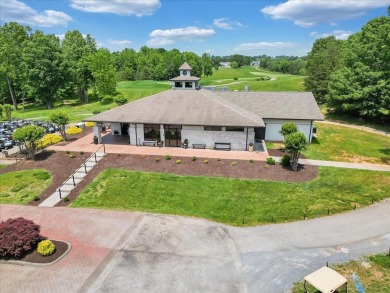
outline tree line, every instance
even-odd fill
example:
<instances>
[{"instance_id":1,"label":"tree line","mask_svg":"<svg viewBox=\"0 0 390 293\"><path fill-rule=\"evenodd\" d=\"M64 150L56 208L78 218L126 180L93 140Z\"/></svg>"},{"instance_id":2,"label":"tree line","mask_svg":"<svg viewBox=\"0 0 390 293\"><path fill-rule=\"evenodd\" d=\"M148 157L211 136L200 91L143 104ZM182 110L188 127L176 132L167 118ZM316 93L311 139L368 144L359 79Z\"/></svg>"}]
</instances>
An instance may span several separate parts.
<instances>
[{"instance_id":1,"label":"tree line","mask_svg":"<svg viewBox=\"0 0 390 293\"><path fill-rule=\"evenodd\" d=\"M306 90L313 92L318 103L327 105L329 110L339 114L344 114L365 119L386 122L390 121L390 17L385 16L371 19L359 32L352 35L346 40L338 40L332 36L316 40L307 59L305 86ZM390 16L390 7L387 12Z\"/></svg>"}]
</instances>

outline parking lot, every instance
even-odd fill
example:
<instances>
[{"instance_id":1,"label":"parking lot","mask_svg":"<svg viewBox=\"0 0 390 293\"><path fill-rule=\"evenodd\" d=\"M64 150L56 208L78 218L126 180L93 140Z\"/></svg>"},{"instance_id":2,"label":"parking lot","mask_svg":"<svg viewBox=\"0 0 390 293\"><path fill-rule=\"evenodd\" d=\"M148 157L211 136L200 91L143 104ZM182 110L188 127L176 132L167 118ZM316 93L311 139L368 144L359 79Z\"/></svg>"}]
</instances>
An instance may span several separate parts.
<instances>
[{"instance_id":1,"label":"parking lot","mask_svg":"<svg viewBox=\"0 0 390 293\"><path fill-rule=\"evenodd\" d=\"M10 155L14 154L20 151L18 144L18 142L13 139L13 133L19 128L29 125L34 125L39 126L44 128L46 134L58 132L59 128L58 126L50 122L39 120L13 120L6 122L0 122L0 158L6 158Z\"/></svg>"}]
</instances>

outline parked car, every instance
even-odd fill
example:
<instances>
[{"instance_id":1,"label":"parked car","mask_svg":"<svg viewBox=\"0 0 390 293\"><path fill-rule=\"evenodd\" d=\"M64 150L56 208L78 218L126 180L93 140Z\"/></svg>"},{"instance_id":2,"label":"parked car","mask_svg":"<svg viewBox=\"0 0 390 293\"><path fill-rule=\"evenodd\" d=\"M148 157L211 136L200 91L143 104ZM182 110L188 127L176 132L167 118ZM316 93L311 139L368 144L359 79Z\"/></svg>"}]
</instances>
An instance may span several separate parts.
<instances>
[{"instance_id":1,"label":"parked car","mask_svg":"<svg viewBox=\"0 0 390 293\"><path fill-rule=\"evenodd\" d=\"M0 148L3 149L9 149L13 147L13 146L12 142L6 139L2 139L4 140L0 140Z\"/></svg>"}]
</instances>

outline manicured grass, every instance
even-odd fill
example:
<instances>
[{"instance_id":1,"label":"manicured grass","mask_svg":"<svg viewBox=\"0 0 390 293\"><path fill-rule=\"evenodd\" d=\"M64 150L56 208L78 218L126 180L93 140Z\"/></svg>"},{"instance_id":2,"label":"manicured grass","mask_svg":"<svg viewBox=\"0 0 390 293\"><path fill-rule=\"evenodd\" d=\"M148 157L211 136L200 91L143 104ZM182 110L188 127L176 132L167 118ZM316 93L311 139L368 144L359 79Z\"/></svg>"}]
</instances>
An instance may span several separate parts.
<instances>
[{"instance_id":1,"label":"manicured grass","mask_svg":"<svg viewBox=\"0 0 390 293\"><path fill-rule=\"evenodd\" d=\"M369 122L359 118L346 115L338 115L334 113L328 112L328 109L326 105L321 105L320 108L322 113L325 117L325 120L330 121L338 122L355 125L360 126L364 126L372 128L378 130L384 131L390 134L390 124L385 122L381 123L377 122Z\"/></svg>"},{"instance_id":2,"label":"manicured grass","mask_svg":"<svg viewBox=\"0 0 390 293\"><path fill-rule=\"evenodd\" d=\"M340 126L329 125L317 123L317 139L314 139L305 152L304 151L305 156L311 159L328 160L351 162L363 162L385 164L390 164L390 137L370 133L363 131Z\"/></svg>"},{"instance_id":3,"label":"manicured grass","mask_svg":"<svg viewBox=\"0 0 390 293\"><path fill-rule=\"evenodd\" d=\"M8 165L4 164L0 164L0 169L6 168Z\"/></svg>"},{"instance_id":4,"label":"manicured grass","mask_svg":"<svg viewBox=\"0 0 390 293\"><path fill-rule=\"evenodd\" d=\"M363 266L362 261L350 261L346 263L332 267L335 270L348 279L348 293L358 293L362 291L356 290L355 281L351 275L356 274L361 284L366 292L385 293L390 292L390 254L379 254L367 257L364 261L371 266ZM295 283L292 292L294 293L303 293L303 282Z\"/></svg>"},{"instance_id":5,"label":"manicured grass","mask_svg":"<svg viewBox=\"0 0 390 293\"><path fill-rule=\"evenodd\" d=\"M47 171L43 169L30 169L32 170L19 171L11 172L0 175L0 204L25 204L34 199L34 196L39 196L39 194L49 186L52 180L51 174Z\"/></svg>"},{"instance_id":6,"label":"manicured grass","mask_svg":"<svg viewBox=\"0 0 390 293\"><path fill-rule=\"evenodd\" d=\"M234 90L243 91L246 85L248 85L251 91L303 91L304 89L303 83L304 77L300 76L276 73L257 69L253 67L248 66L237 69L223 68L215 70L212 76L205 78L201 80L202 85L228 86L230 90ZM274 77L276 80L261 80L262 77ZM234 80L235 76L238 80Z\"/></svg>"},{"instance_id":7,"label":"manicured grass","mask_svg":"<svg viewBox=\"0 0 390 293\"><path fill-rule=\"evenodd\" d=\"M102 105L100 101L92 100L86 104L81 103L76 100L68 100L68 104L59 103L54 105L53 109L46 109L44 106L36 104L29 104L25 105L25 110L12 111L12 117L20 119L37 118L44 120L48 120L50 115L54 112L59 111L65 111L70 117L70 122L78 122L89 116L91 116L94 111L104 111L118 106L115 102L107 105ZM118 83L117 91L122 94L129 102L169 89L170 87L169 83L149 81L123 81Z\"/></svg>"},{"instance_id":8,"label":"manicured grass","mask_svg":"<svg viewBox=\"0 0 390 293\"><path fill-rule=\"evenodd\" d=\"M316 217L327 214L328 207L331 214L351 210L356 203L357 207L369 205L373 199L377 201L390 196L390 172L376 172L370 171L321 167L319 178L308 183L293 183L205 177L181 176L171 174L138 172L119 169L108 169L101 173L81 194L72 204L73 207L89 207L183 215L199 217L234 225L253 225L275 221L279 222L303 219L305 212L308 217Z\"/></svg>"}]
</instances>

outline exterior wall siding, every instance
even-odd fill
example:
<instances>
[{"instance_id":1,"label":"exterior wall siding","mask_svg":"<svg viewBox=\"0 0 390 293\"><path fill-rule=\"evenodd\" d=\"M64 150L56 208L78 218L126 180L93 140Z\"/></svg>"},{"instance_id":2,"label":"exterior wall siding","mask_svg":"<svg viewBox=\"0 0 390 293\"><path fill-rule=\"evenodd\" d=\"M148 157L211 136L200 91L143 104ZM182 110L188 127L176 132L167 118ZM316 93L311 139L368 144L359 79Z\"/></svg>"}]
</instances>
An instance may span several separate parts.
<instances>
[{"instance_id":1,"label":"exterior wall siding","mask_svg":"<svg viewBox=\"0 0 390 293\"><path fill-rule=\"evenodd\" d=\"M276 141L283 141L283 137L279 132L281 129L282 124L286 123L291 122L295 123L297 125L300 132L304 133L308 141L311 142L312 136L312 127L313 125L311 120L287 120L267 119L263 119L266 126L265 140Z\"/></svg>"},{"instance_id":2,"label":"exterior wall siding","mask_svg":"<svg viewBox=\"0 0 390 293\"><path fill-rule=\"evenodd\" d=\"M247 128L245 128L244 132L235 132L225 131L224 127L222 131L207 131L203 130L203 126L183 126L181 136L183 140L188 139L190 149L192 146L192 144L205 144L207 148L214 147L215 142L231 143L231 150L247 150ZM248 144L254 141L254 129L249 127L248 132Z\"/></svg>"},{"instance_id":3,"label":"exterior wall siding","mask_svg":"<svg viewBox=\"0 0 390 293\"><path fill-rule=\"evenodd\" d=\"M121 128L120 123L111 123L111 134L114 135L114 132L117 131L118 131L118 134L122 135L121 130Z\"/></svg>"}]
</instances>

